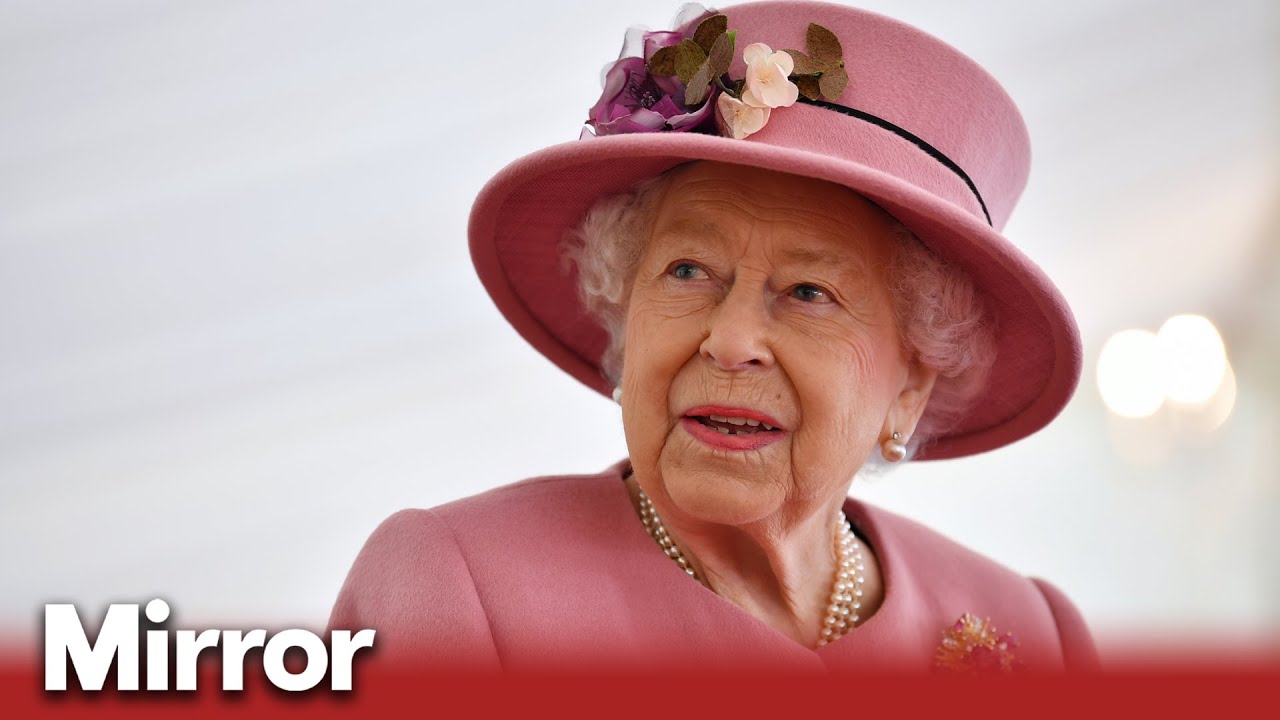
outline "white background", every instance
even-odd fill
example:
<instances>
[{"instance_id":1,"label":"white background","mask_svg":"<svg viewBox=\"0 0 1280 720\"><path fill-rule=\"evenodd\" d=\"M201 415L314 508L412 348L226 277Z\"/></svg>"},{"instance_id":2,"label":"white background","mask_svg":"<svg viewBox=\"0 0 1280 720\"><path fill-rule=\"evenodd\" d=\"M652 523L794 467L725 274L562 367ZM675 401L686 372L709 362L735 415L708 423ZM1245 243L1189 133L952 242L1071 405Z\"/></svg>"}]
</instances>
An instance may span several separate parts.
<instances>
[{"instance_id":1,"label":"white background","mask_svg":"<svg viewBox=\"0 0 1280 720\"><path fill-rule=\"evenodd\" d=\"M181 626L320 626L360 545L380 519L401 507L433 505L536 474L596 471L626 455L616 407L572 381L520 341L484 295L468 260L464 226L474 193L500 167L531 150L574 138L629 24L668 28L675 2L208 2L3 0L0 12L0 634L22 643L38 634L41 604L69 600L85 608L165 596ZM861 3L926 29L970 54L1000 79L1023 110L1033 137L1033 177L1006 233L1044 267L1073 305L1085 338L1086 372L1074 401L1053 425L1025 442L976 458L908 467L854 489L855 494L920 520L1022 572L1051 579L1077 602L1107 652L1132 635L1172 642L1203 638L1280 638L1280 453L1280 172L1280 17L1270 1L898 2ZM1106 336L1125 327L1153 328L1175 313L1202 312L1221 327L1241 391L1231 418L1214 433L1191 433L1167 416L1124 422L1107 414L1094 383L1093 363Z\"/></svg>"}]
</instances>

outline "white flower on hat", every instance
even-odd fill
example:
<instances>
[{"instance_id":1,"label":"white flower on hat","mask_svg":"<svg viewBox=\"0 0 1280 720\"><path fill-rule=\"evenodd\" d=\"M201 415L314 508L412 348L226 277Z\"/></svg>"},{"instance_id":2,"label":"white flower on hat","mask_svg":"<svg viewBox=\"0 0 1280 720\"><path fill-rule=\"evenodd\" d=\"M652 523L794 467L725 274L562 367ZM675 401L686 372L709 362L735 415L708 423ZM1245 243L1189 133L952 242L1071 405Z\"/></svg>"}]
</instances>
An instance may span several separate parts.
<instances>
[{"instance_id":1,"label":"white flower on hat","mask_svg":"<svg viewBox=\"0 0 1280 720\"><path fill-rule=\"evenodd\" d=\"M785 51L774 52L768 45L761 43L753 43L744 49L743 58L747 65L745 84L742 94L742 101L749 105L759 108L789 107L796 102L799 94L799 87L788 79L794 68L793 58Z\"/></svg>"},{"instance_id":2,"label":"white flower on hat","mask_svg":"<svg viewBox=\"0 0 1280 720\"><path fill-rule=\"evenodd\" d=\"M743 139L761 129L768 120L771 112L770 107L760 107L749 105L727 93L721 93L717 100L717 116L722 134L728 135L734 139Z\"/></svg>"}]
</instances>

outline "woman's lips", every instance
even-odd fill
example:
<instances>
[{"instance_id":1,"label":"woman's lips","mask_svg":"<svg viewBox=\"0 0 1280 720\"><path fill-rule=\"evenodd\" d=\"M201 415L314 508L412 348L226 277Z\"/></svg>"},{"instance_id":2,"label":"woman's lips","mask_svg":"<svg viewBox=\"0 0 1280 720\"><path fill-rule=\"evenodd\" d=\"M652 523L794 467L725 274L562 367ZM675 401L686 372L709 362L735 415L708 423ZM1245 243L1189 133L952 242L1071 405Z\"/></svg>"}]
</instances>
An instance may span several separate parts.
<instances>
[{"instance_id":1,"label":"woman's lips","mask_svg":"<svg viewBox=\"0 0 1280 720\"><path fill-rule=\"evenodd\" d=\"M755 450L782 439L787 433L771 415L748 408L707 404L693 407L686 410L680 422L685 431L704 444L714 449L736 451Z\"/></svg>"},{"instance_id":2,"label":"woman's lips","mask_svg":"<svg viewBox=\"0 0 1280 720\"><path fill-rule=\"evenodd\" d=\"M694 438L715 449L741 451L758 449L779 440L785 435L785 431L758 429L754 432L741 434L725 433L711 426L705 424L696 417L683 417L680 421L682 427Z\"/></svg>"},{"instance_id":3,"label":"woman's lips","mask_svg":"<svg viewBox=\"0 0 1280 720\"><path fill-rule=\"evenodd\" d=\"M740 407L712 405L708 404L690 408L682 414L686 417L708 417L713 416L744 418L776 428L780 427L780 423L770 415L753 409Z\"/></svg>"}]
</instances>

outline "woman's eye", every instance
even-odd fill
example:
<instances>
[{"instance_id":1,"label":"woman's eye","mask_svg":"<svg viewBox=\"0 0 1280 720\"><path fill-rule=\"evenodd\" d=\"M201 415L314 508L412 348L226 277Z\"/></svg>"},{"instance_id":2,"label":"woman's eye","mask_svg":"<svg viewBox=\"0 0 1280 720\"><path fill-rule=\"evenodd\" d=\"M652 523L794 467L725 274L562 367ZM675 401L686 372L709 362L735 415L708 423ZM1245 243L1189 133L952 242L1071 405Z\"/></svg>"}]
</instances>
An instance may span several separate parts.
<instances>
[{"instance_id":1,"label":"woman's eye","mask_svg":"<svg viewBox=\"0 0 1280 720\"><path fill-rule=\"evenodd\" d=\"M670 271L672 275L679 279L685 280L694 279L702 272L701 268L692 263L685 262L681 262L674 265Z\"/></svg>"},{"instance_id":2,"label":"woman's eye","mask_svg":"<svg viewBox=\"0 0 1280 720\"><path fill-rule=\"evenodd\" d=\"M790 294L793 297L806 303L824 302L828 300L828 296L826 292L820 288L809 284L800 284L793 287Z\"/></svg>"}]
</instances>

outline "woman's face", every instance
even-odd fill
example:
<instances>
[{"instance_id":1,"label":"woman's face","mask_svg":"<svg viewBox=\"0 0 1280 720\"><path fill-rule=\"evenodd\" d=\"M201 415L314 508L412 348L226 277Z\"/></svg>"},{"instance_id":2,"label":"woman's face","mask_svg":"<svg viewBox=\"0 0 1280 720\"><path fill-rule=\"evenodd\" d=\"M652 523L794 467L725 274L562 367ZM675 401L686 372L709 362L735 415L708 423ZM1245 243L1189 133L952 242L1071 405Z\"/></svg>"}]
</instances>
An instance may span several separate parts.
<instances>
[{"instance_id":1,"label":"woman's face","mask_svg":"<svg viewBox=\"0 0 1280 720\"><path fill-rule=\"evenodd\" d=\"M829 183L754 168L701 162L677 169L659 202L652 232L638 265L628 305L622 389L624 426L632 464L655 498L664 491L673 512L713 523L744 524L776 514L798 520L843 498L855 472L883 436L913 428L932 384L902 356L889 293L882 276L894 249L887 215L847 189Z\"/></svg>"}]
</instances>

